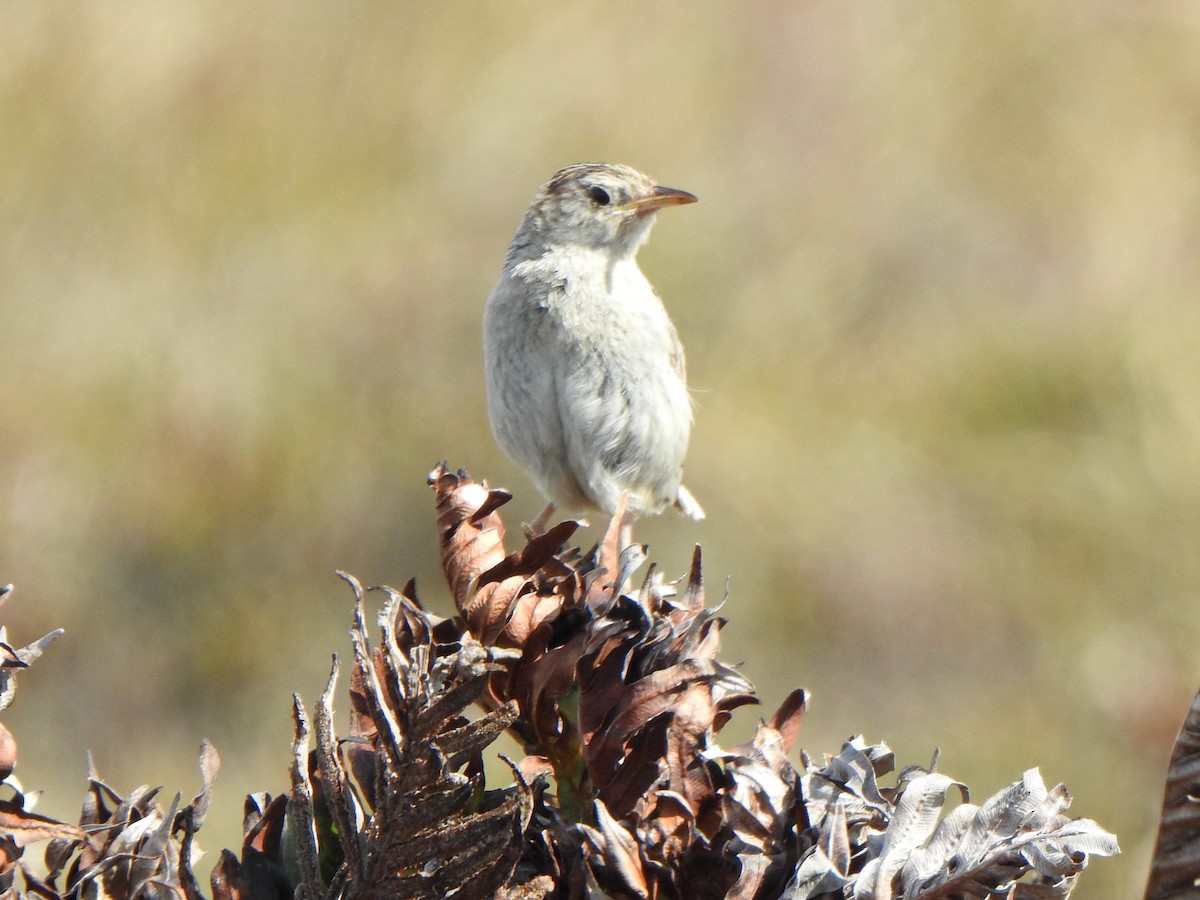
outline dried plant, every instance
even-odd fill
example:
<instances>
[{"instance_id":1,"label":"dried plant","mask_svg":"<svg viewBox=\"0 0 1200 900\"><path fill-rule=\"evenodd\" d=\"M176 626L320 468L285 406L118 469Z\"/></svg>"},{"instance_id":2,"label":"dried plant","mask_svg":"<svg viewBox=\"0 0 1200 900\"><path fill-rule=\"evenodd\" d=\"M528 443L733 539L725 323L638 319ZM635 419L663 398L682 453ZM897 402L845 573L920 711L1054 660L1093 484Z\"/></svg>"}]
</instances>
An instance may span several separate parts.
<instances>
[{"instance_id":1,"label":"dried plant","mask_svg":"<svg viewBox=\"0 0 1200 900\"><path fill-rule=\"evenodd\" d=\"M706 607L698 549L685 582L667 582L652 568L635 589L632 575L645 560L644 547L617 552L616 524L590 554L563 547L577 526L566 522L506 556L498 509L509 497L442 466L430 475L437 497L443 566L460 616L473 638L521 653L488 681L492 704L517 703L516 731L525 745L524 773L546 778L527 835L529 846L513 878L550 873L561 896L728 898L902 897L1067 896L1089 856L1117 853L1116 840L1089 819L1070 820L1061 815L1071 800L1062 785L1047 791L1035 769L978 808L964 801L938 821L947 793L957 783L931 769L906 768L893 788L879 784L895 765L887 746L851 741L821 767L806 759L799 770L789 760L806 704L803 690L792 693L746 745L725 750L715 738L735 707L757 701L747 679L718 660L721 619Z\"/></svg>"},{"instance_id":2,"label":"dried plant","mask_svg":"<svg viewBox=\"0 0 1200 900\"><path fill-rule=\"evenodd\" d=\"M89 898L148 898L174 894L194 898L202 897L191 870L193 839L207 812L219 761L216 750L206 743L201 748L202 792L181 811L179 794L165 813L155 799L160 789L141 786L124 799L99 778L89 758L89 785L78 826L62 822L32 812L32 800L11 774L16 761L16 744L10 733L0 725L0 771L13 796L0 802L0 854L4 854L0 873L5 897L21 896L14 876L20 870L27 894L52 900L68 897ZM22 648L14 650L0 626L0 710L7 708L14 697L16 672L29 667L62 631L57 630ZM46 875L38 876L23 862L23 851L27 844L49 840L45 855ZM0 588L0 603L10 595L11 586Z\"/></svg>"},{"instance_id":3,"label":"dried plant","mask_svg":"<svg viewBox=\"0 0 1200 900\"><path fill-rule=\"evenodd\" d=\"M966 787L929 766L897 769L890 749L855 738L822 762L792 757L808 698L794 690L745 744L723 749L716 738L736 707L759 702L747 678L719 660L721 619L706 603L698 548L686 578L670 582L652 567L635 583L647 553L638 545L617 553L619 512L603 541L586 553L568 544L579 524L565 521L508 554L499 509L510 497L440 465L429 477L436 496L442 563L458 615L444 619L424 610L411 583L401 591L379 588L378 639L369 638L366 591L346 575L355 596L348 733L339 737L332 726L339 659L311 717L297 696L290 790L246 798L242 852L223 851L211 875L212 895L219 900L258 898L638 898L908 898L1067 897L1091 856L1118 853L1116 840L1092 821L1064 816L1071 799L1062 785L1047 790L1035 768L978 806L970 803ZM15 870L23 873L26 893L44 897L201 896L192 872L193 838L208 809L218 758L207 746L200 755L204 789L190 805L162 810L145 787L122 799L93 774L79 827L34 817L18 799L0 808L6 887L16 897ZM516 737L524 753L501 788L485 783L484 751L504 731ZM4 646L0 699L11 700L11 672L27 664L53 635L21 651ZM47 876L41 880L19 863L24 844L48 838ZM16 757L9 735L0 732L0 761Z\"/></svg>"},{"instance_id":4,"label":"dried plant","mask_svg":"<svg viewBox=\"0 0 1200 900\"><path fill-rule=\"evenodd\" d=\"M1195 897L1200 889L1200 692L1193 699L1174 746L1167 774L1158 835L1144 900L1167 900L1171 898Z\"/></svg>"}]
</instances>

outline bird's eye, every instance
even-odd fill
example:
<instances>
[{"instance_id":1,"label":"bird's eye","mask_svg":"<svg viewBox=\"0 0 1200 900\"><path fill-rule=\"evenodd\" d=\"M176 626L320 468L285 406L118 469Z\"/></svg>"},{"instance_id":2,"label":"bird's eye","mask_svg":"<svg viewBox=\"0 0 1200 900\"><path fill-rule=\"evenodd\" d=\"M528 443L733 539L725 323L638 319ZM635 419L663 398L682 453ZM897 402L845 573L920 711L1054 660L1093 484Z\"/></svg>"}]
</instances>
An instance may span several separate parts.
<instances>
[{"instance_id":1,"label":"bird's eye","mask_svg":"<svg viewBox=\"0 0 1200 900\"><path fill-rule=\"evenodd\" d=\"M596 204L600 206L607 206L611 201L609 193L602 188L597 186L587 188L586 195Z\"/></svg>"}]
</instances>

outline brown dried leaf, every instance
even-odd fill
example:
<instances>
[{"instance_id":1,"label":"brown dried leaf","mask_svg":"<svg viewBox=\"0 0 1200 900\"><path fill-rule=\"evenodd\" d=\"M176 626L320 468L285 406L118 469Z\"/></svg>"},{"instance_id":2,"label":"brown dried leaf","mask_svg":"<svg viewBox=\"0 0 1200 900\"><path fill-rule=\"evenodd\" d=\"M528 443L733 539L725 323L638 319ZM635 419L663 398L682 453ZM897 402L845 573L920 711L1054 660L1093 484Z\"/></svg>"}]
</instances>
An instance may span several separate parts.
<instances>
[{"instance_id":1,"label":"brown dried leaf","mask_svg":"<svg viewBox=\"0 0 1200 900\"><path fill-rule=\"evenodd\" d=\"M769 726L779 733L784 754L790 753L794 746L807 705L808 693L802 689L796 689L790 693L770 719Z\"/></svg>"},{"instance_id":2,"label":"brown dried leaf","mask_svg":"<svg viewBox=\"0 0 1200 900\"><path fill-rule=\"evenodd\" d=\"M478 576L474 592L459 607L471 633L483 643L509 647L522 646L530 631L551 612L562 606L563 598L559 590L548 597L542 588L548 583L572 575L572 570L557 559L557 554L579 525L577 521L566 521L531 539L523 550L508 556ZM539 607L543 610L541 615L535 614Z\"/></svg>"},{"instance_id":3,"label":"brown dried leaf","mask_svg":"<svg viewBox=\"0 0 1200 900\"><path fill-rule=\"evenodd\" d=\"M39 878L28 868L24 862L18 862L19 867L26 886L27 894L47 900L61 900L61 895L46 881Z\"/></svg>"},{"instance_id":4,"label":"brown dried leaf","mask_svg":"<svg viewBox=\"0 0 1200 900\"><path fill-rule=\"evenodd\" d=\"M356 595L352 636L355 658L351 689L353 735L343 745L332 731L332 698L337 663L317 707L314 728L318 750L306 755L308 728L302 704L295 699L296 736L287 829L302 878L301 891L306 897L376 898L441 898L452 892L465 900L485 900L507 883L520 857L534 802L524 782L503 791L484 791L480 752L517 718L516 703L502 705L471 721L464 714L468 706L484 698L488 679L502 658L517 656L516 652L489 649L421 609L411 594L380 588L388 597L378 617L382 640L373 648L367 634L362 587L347 577ZM270 840L267 872L278 862L280 828L266 828L261 821L252 827ZM226 860L221 874L228 881L240 872L257 888L248 847L239 871Z\"/></svg>"},{"instance_id":5,"label":"brown dried leaf","mask_svg":"<svg viewBox=\"0 0 1200 900\"><path fill-rule=\"evenodd\" d=\"M256 897L249 879L243 871L237 859L230 850L222 850L220 859L212 871L210 879L214 900L252 900Z\"/></svg>"},{"instance_id":6,"label":"brown dried leaf","mask_svg":"<svg viewBox=\"0 0 1200 900\"><path fill-rule=\"evenodd\" d=\"M22 848L32 843L45 840L60 839L82 842L86 839L86 833L82 828L45 816L25 810L14 804L6 801L0 801L0 836L11 839L17 847Z\"/></svg>"},{"instance_id":7,"label":"brown dried leaf","mask_svg":"<svg viewBox=\"0 0 1200 900\"><path fill-rule=\"evenodd\" d=\"M564 725L557 702L574 688L577 668L587 636L580 631L560 646L548 647L554 635L549 627L543 626L530 637L523 656L514 671L510 695L520 704L522 714L542 740L555 741L562 737Z\"/></svg>"},{"instance_id":8,"label":"brown dried leaf","mask_svg":"<svg viewBox=\"0 0 1200 900\"><path fill-rule=\"evenodd\" d=\"M319 869L319 852L315 821L313 784L310 778L308 759L309 720L300 697L293 694L294 739L291 769L291 792L288 805L303 890L306 897L314 899L323 896L324 890Z\"/></svg>"},{"instance_id":9,"label":"brown dried leaf","mask_svg":"<svg viewBox=\"0 0 1200 900\"><path fill-rule=\"evenodd\" d=\"M619 818L626 818L644 800L646 793L664 780L668 742L667 737L670 727L670 719L664 716L652 721L637 735L637 739L631 743L627 754L616 771L611 774L607 783L597 785L599 796L611 813Z\"/></svg>"},{"instance_id":10,"label":"brown dried leaf","mask_svg":"<svg viewBox=\"0 0 1200 900\"><path fill-rule=\"evenodd\" d=\"M17 746L15 739L11 733L4 725L0 723L0 781L8 778L16 764Z\"/></svg>"},{"instance_id":11,"label":"brown dried leaf","mask_svg":"<svg viewBox=\"0 0 1200 900\"><path fill-rule=\"evenodd\" d=\"M667 790L656 790L644 797L643 806L634 816L639 823L638 831L641 842L658 862L670 863L681 859L695 839L696 819L693 806L686 798Z\"/></svg>"},{"instance_id":12,"label":"brown dried leaf","mask_svg":"<svg viewBox=\"0 0 1200 900\"><path fill-rule=\"evenodd\" d=\"M608 728L615 710L622 701L626 691L625 680L631 658L638 648L636 637L622 628L619 634L607 638L592 651L585 655L582 666L579 723L584 742L591 747L601 731Z\"/></svg>"},{"instance_id":13,"label":"brown dried leaf","mask_svg":"<svg viewBox=\"0 0 1200 900\"><path fill-rule=\"evenodd\" d=\"M1194 696L1174 745L1167 773L1157 839L1144 896L1146 900L1156 900L1193 895L1200 875L1200 803L1196 802L1200 794L1200 691Z\"/></svg>"},{"instance_id":14,"label":"brown dried leaf","mask_svg":"<svg viewBox=\"0 0 1200 900\"><path fill-rule=\"evenodd\" d=\"M671 713L685 692L692 684L703 681L716 671L708 661L687 660L654 672L627 687L613 711L611 722L597 741L593 741L588 747L588 766L594 780L599 784L608 783L628 744L637 732L658 716Z\"/></svg>"},{"instance_id":15,"label":"brown dried leaf","mask_svg":"<svg viewBox=\"0 0 1200 900\"><path fill-rule=\"evenodd\" d=\"M28 667L39 658L49 644L64 633L63 629L56 629L24 647L15 650L7 645L3 662L0 666L0 711L12 704L16 689L16 673ZM3 628L0 626L0 640L3 640Z\"/></svg>"},{"instance_id":16,"label":"brown dried leaf","mask_svg":"<svg viewBox=\"0 0 1200 900\"><path fill-rule=\"evenodd\" d=\"M279 853L285 821L288 797L284 794L274 797L264 793L248 795L244 805L243 828L243 854L249 849L270 857L277 857Z\"/></svg>"},{"instance_id":17,"label":"brown dried leaf","mask_svg":"<svg viewBox=\"0 0 1200 900\"><path fill-rule=\"evenodd\" d=\"M603 802L598 800L595 805L597 826L593 829L587 826L580 826L581 830L600 856L600 863L611 875L617 877L622 885L639 897L649 897L649 887L643 867L640 845L635 834L631 832L609 813Z\"/></svg>"},{"instance_id":18,"label":"brown dried leaf","mask_svg":"<svg viewBox=\"0 0 1200 900\"><path fill-rule=\"evenodd\" d=\"M447 812L447 806L426 808L425 798L413 797L412 816L426 825L422 829L389 827L381 833L384 839L374 868L367 876L368 883L392 896L441 898L447 896L452 888L457 889L456 896L471 897L489 896L507 880L519 856L522 800L513 792L498 806L480 813L459 815ZM470 794L469 790L459 796L463 801Z\"/></svg>"},{"instance_id":19,"label":"brown dried leaf","mask_svg":"<svg viewBox=\"0 0 1200 900\"><path fill-rule=\"evenodd\" d=\"M0 639L0 668L27 668L28 664L21 659L16 650L6 641Z\"/></svg>"},{"instance_id":20,"label":"brown dried leaf","mask_svg":"<svg viewBox=\"0 0 1200 900\"><path fill-rule=\"evenodd\" d=\"M695 544L685 590L674 603L678 612L671 615L673 619L680 613L695 615L705 608L705 598L702 573L702 555L700 546Z\"/></svg>"},{"instance_id":21,"label":"brown dried leaf","mask_svg":"<svg viewBox=\"0 0 1200 900\"><path fill-rule=\"evenodd\" d=\"M518 763L518 772L523 781L531 785L540 778L548 777L553 774L553 767L546 756L526 756Z\"/></svg>"},{"instance_id":22,"label":"brown dried leaf","mask_svg":"<svg viewBox=\"0 0 1200 900\"><path fill-rule=\"evenodd\" d=\"M463 469L453 473L441 462L428 476L427 482L435 490L442 565L456 605L461 611L473 580L504 559L504 524L494 510L511 498L506 492L489 490L486 484L474 481Z\"/></svg>"},{"instance_id":23,"label":"brown dried leaf","mask_svg":"<svg viewBox=\"0 0 1200 900\"><path fill-rule=\"evenodd\" d=\"M448 758L458 754L476 754L502 734L517 718L518 710L515 702L511 701L505 705L461 726L443 731L433 739L439 750Z\"/></svg>"},{"instance_id":24,"label":"brown dried leaf","mask_svg":"<svg viewBox=\"0 0 1200 900\"><path fill-rule=\"evenodd\" d=\"M365 853L356 824L359 804L350 784L338 750L338 743L334 734L332 698L339 670L339 658L334 654L327 685L318 702L314 724L315 728L320 781L326 804L341 842L342 853L349 870L358 878L363 874Z\"/></svg>"},{"instance_id":25,"label":"brown dried leaf","mask_svg":"<svg viewBox=\"0 0 1200 900\"><path fill-rule=\"evenodd\" d=\"M701 754L706 745L716 712L708 685L696 682L690 686L674 706L667 737L666 757L669 789L686 799L693 810L698 810L716 795L707 763Z\"/></svg>"},{"instance_id":26,"label":"brown dried leaf","mask_svg":"<svg viewBox=\"0 0 1200 900\"><path fill-rule=\"evenodd\" d=\"M204 822L211 803L214 782L220 768L220 757L215 747L205 739L201 746L199 761L203 787L190 804L181 811L175 821L174 830L184 832L178 852L179 862L179 883L188 900L203 900L196 877L192 869L193 847L195 835Z\"/></svg>"},{"instance_id":27,"label":"brown dried leaf","mask_svg":"<svg viewBox=\"0 0 1200 900\"><path fill-rule=\"evenodd\" d=\"M509 611L503 630L497 637L497 642L502 641L504 646L523 647L537 628L555 618L564 607L564 597L558 594L543 595L530 593L521 598Z\"/></svg>"}]
</instances>

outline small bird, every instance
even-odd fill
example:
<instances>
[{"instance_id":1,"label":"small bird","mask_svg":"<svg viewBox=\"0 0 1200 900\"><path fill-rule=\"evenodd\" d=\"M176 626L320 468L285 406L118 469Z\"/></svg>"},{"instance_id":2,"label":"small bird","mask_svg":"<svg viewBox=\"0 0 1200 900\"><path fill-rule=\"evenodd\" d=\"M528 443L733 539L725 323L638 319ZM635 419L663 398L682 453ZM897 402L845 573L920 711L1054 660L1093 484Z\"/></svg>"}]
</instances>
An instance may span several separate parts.
<instances>
[{"instance_id":1,"label":"small bird","mask_svg":"<svg viewBox=\"0 0 1200 900\"><path fill-rule=\"evenodd\" d=\"M484 360L490 425L501 448L524 469L549 504L529 527L534 534L544 530L556 507L614 513L625 496L621 546L629 543L634 518L673 505L694 519L704 518L702 509L680 481L692 420L692 402L686 384L684 354L675 327L635 259L660 208L697 202L692 193L659 185L636 169L616 164L584 163L562 168L542 187L527 210L508 251L500 278L489 296L484 313Z\"/></svg>"}]
</instances>

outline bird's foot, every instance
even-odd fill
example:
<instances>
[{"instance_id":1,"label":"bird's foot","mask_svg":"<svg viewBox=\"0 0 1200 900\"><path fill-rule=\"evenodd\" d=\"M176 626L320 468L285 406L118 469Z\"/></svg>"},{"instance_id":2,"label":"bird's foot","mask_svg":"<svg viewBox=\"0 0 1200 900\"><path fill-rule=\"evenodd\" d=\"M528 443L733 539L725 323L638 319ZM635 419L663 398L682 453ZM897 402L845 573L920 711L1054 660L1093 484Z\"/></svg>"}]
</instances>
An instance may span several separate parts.
<instances>
[{"instance_id":1,"label":"bird's foot","mask_svg":"<svg viewBox=\"0 0 1200 900\"><path fill-rule=\"evenodd\" d=\"M522 524L522 530L527 540L530 540L543 534L547 531L550 520L556 511L556 507L553 503L549 503L531 522Z\"/></svg>"}]
</instances>

